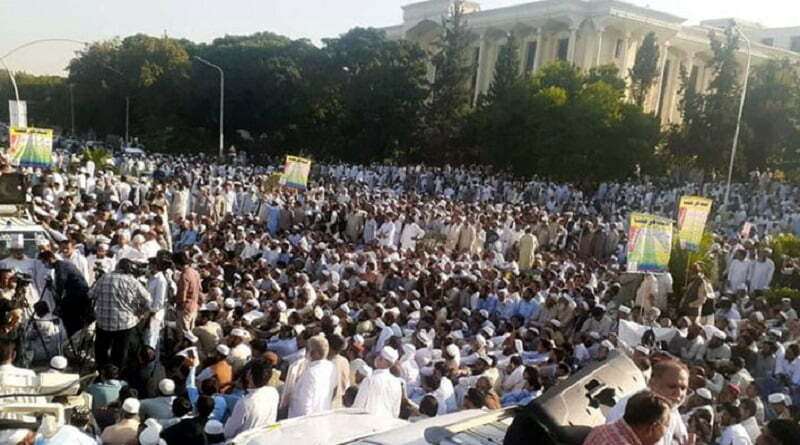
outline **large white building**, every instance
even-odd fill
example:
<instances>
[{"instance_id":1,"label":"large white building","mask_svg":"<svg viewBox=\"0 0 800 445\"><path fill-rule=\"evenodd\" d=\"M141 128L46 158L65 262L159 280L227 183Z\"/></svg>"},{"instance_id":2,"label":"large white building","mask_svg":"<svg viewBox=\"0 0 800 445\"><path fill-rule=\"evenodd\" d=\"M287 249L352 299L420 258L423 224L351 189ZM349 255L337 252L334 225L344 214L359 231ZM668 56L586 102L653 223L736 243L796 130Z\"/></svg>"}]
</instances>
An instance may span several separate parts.
<instances>
[{"instance_id":1,"label":"large white building","mask_svg":"<svg viewBox=\"0 0 800 445\"><path fill-rule=\"evenodd\" d=\"M530 74L554 60L563 60L583 69L608 64L615 64L624 78L633 66L637 50L646 34L655 32L661 52L659 63L660 74L645 105L647 111L655 111L666 125L681 119L678 111L681 67L685 68L701 92L707 88L713 76L708 64L711 53L709 34L713 31L720 33L731 23L731 19L708 20L696 26L685 25L686 19L662 12L616 0L542 0L519 5L482 11L477 1L463 2L468 26L477 37L472 46L470 56L474 66L473 87L474 98L489 89L494 73L494 68L500 48L505 44L508 33L513 31L520 41L521 70ZM452 12L453 0L427 0L403 6L403 24L384 29L389 38L412 40L429 50L440 34L442 17ZM738 25L752 42L752 63L757 64L771 58L787 58L800 59L800 28L769 29L757 24L737 21ZM739 55L743 67L747 56L744 41Z\"/></svg>"}]
</instances>

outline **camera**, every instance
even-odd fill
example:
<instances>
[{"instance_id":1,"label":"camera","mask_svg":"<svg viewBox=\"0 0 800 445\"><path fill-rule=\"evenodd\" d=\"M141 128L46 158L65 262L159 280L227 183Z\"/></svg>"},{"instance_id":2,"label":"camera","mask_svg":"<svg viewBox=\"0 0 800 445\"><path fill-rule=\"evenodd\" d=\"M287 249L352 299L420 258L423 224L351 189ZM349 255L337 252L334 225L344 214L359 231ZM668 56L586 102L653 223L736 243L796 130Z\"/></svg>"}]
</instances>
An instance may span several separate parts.
<instances>
[{"instance_id":1,"label":"camera","mask_svg":"<svg viewBox=\"0 0 800 445\"><path fill-rule=\"evenodd\" d=\"M19 272L14 273L14 279L16 283L16 287L19 288L25 287L29 285L33 282L33 278L30 274Z\"/></svg>"}]
</instances>

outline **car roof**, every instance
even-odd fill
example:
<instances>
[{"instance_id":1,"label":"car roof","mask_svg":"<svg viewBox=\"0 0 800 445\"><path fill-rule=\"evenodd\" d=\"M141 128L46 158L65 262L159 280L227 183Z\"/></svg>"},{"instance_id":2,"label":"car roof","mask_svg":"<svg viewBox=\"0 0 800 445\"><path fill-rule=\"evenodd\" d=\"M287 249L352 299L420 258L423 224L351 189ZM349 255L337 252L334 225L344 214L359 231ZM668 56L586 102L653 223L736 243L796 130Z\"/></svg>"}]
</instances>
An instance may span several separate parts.
<instances>
[{"instance_id":1,"label":"car roof","mask_svg":"<svg viewBox=\"0 0 800 445\"><path fill-rule=\"evenodd\" d=\"M352 442L368 436L408 425L407 421L391 417L375 415L361 409L341 409L285 420L262 429L241 434L234 439L233 444L240 445L269 445L278 444L321 445L332 445ZM341 427L347 425L346 429Z\"/></svg>"},{"instance_id":2,"label":"car roof","mask_svg":"<svg viewBox=\"0 0 800 445\"><path fill-rule=\"evenodd\" d=\"M29 220L23 218L8 216L0 216L0 232L40 231L42 232L46 231L41 226Z\"/></svg>"},{"instance_id":3,"label":"car roof","mask_svg":"<svg viewBox=\"0 0 800 445\"><path fill-rule=\"evenodd\" d=\"M486 415L487 411L476 409L472 409L424 419L402 427L367 437L354 444L355 445L423 445L428 444L424 437L425 430L431 427L437 427L455 424Z\"/></svg>"}]
</instances>

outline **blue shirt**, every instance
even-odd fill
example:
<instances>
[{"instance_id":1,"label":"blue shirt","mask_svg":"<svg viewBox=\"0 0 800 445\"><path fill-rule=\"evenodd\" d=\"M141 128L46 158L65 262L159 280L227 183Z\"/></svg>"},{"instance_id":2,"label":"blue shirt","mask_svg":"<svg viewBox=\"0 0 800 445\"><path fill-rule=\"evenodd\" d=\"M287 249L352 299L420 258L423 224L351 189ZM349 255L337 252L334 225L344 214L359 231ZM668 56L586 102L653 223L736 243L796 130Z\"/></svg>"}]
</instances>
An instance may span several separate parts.
<instances>
[{"instance_id":1,"label":"blue shirt","mask_svg":"<svg viewBox=\"0 0 800 445\"><path fill-rule=\"evenodd\" d=\"M500 318L508 320L517 314L518 308L518 302L509 299L504 301L496 303L495 311Z\"/></svg>"},{"instance_id":2,"label":"blue shirt","mask_svg":"<svg viewBox=\"0 0 800 445\"><path fill-rule=\"evenodd\" d=\"M517 314L521 316L525 320L536 317L538 313L540 304L537 300L532 299L528 301L524 300L520 300L518 307Z\"/></svg>"},{"instance_id":3,"label":"blue shirt","mask_svg":"<svg viewBox=\"0 0 800 445\"><path fill-rule=\"evenodd\" d=\"M479 298L477 304L477 310L487 310L490 314L494 312L498 302L497 296L491 295L484 298Z\"/></svg>"}]
</instances>

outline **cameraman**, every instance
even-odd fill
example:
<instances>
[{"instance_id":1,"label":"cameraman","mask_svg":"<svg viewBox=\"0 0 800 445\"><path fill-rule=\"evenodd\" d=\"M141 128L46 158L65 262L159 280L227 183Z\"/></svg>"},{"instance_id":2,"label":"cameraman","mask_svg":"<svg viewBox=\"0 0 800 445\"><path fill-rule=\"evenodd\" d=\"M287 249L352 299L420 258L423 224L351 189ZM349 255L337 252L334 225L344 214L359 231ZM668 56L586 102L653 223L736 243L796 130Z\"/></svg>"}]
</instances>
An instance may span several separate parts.
<instances>
[{"instance_id":1,"label":"cameraman","mask_svg":"<svg viewBox=\"0 0 800 445\"><path fill-rule=\"evenodd\" d=\"M42 295L46 302L46 297L49 291L54 303L54 313L61 316L63 322L69 337L88 324L90 313L90 302L88 296L89 286L83 274L69 261L59 260L52 251L47 250L39 253L39 259L48 269L52 270L52 280L47 280Z\"/></svg>"},{"instance_id":2,"label":"cameraman","mask_svg":"<svg viewBox=\"0 0 800 445\"><path fill-rule=\"evenodd\" d=\"M148 315L152 299L148 291L134 275L135 265L128 259L122 259L118 263L115 271L104 275L97 281L90 292L90 296L94 301L94 310L96 321L95 357L98 368L110 362L122 367L127 366L127 357L130 343L133 338L135 328L139 323L141 317Z\"/></svg>"}]
</instances>

